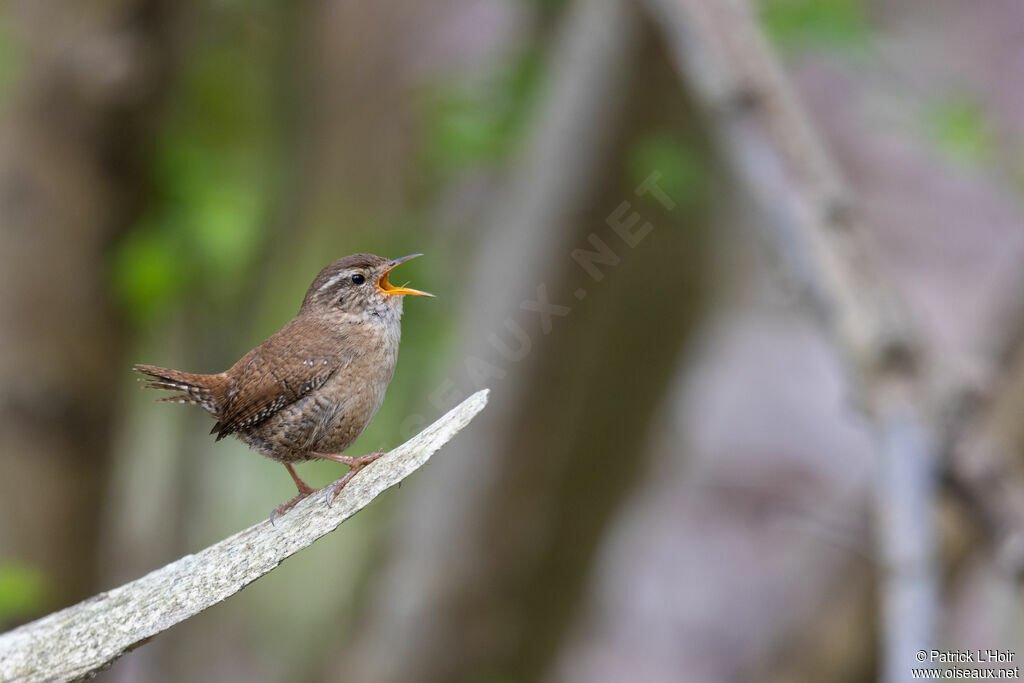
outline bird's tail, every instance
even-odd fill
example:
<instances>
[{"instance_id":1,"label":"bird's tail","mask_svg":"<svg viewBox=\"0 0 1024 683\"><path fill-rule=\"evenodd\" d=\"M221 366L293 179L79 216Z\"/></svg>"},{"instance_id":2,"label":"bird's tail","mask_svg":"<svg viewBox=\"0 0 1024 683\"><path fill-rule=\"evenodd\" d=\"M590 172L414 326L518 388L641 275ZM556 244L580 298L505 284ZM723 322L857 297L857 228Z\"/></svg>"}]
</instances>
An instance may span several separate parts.
<instances>
[{"instance_id":1,"label":"bird's tail","mask_svg":"<svg viewBox=\"0 0 1024 683\"><path fill-rule=\"evenodd\" d=\"M148 388L168 390L181 392L158 400L163 401L195 404L199 405L216 418L220 411L219 388L223 381L222 377L216 375L187 373L171 369L137 363L134 370L150 378L144 385Z\"/></svg>"}]
</instances>

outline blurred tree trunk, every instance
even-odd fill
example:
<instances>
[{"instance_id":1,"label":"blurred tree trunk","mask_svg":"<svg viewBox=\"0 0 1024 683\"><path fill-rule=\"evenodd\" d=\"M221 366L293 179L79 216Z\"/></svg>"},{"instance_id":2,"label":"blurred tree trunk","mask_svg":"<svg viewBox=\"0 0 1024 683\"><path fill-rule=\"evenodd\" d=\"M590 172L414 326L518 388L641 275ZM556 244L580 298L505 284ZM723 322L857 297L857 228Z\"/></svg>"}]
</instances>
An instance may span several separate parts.
<instances>
[{"instance_id":1,"label":"blurred tree trunk","mask_svg":"<svg viewBox=\"0 0 1024 683\"><path fill-rule=\"evenodd\" d=\"M860 422L849 415L844 372L829 342L785 293L774 271L775 253L761 254L752 230L735 230L760 220L755 206L725 184L714 191L718 217L709 225L715 236L713 313L674 381L675 386L653 430L653 465L631 493L603 540L574 630L544 681L600 683L627 680L660 681L868 681L874 662L873 606L867 591L872 565L865 558L869 442Z\"/></svg>"},{"instance_id":2,"label":"blurred tree trunk","mask_svg":"<svg viewBox=\"0 0 1024 683\"><path fill-rule=\"evenodd\" d=\"M3 5L3 23L8 27L15 70L0 119L0 385L0 469L9 483L0 533L1 552L45 573L47 609L80 599L94 589L99 516L106 473L116 377L126 371L121 354L123 336L106 287L107 254L114 239L132 223L145 194L138 153L147 138L147 124L166 76L165 7L161 0L111 0L91 3L27 0ZM37 506L41 489L47 491L45 508Z\"/></svg>"},{"instance_id":3,"label":"blurred tree trunk","mask_svg":"<svg viewBox=\"0 0 1024 683\"><path fill-rule=\"evenodd\" d=\"M410 206L417 199L415 186L422 148L423 90L448 69L471 68L506 41L509 21L488 0L440 0L427 4L387 1L330 0L317 3L303 3L294 22L302 43L297 46L292 77L297 101L290 129L286 186L271 221L275 231L265 260L269 271L303 274L287 279L296 283L294 291L281 291L265 284L267 298L275 301L301 299L308 274L322 267L325 257L363 251L386 253L399 225L411 223ZM474 19L483 20L473 32L452 32L451 25Z\"/></svg>"},{"instance_id":4,"label":"blurred tree trunk","mask_svg":"<svg viewBox=\"0 0 1024 683\"><path fill-rule=\"evenodd\" d=\"M416 479L399 519L396 541L342 661L353 681L536 680L557 648L574 611L599 538L645 462L645 433L699 308L704 204L671 192L666 202L639 186L652 178L667 182L667 164L683 160L644 157L644 142L691 119L662 54L643 46L646 31L628 4L613 1L575 3L551 59L552 74L529 148L485 237L470 290L463 350L433 398L443 404L481 384L493 387L493 400L481 422L454 442L446 455ZM669 141L703 177L707 168L695 135Z\"/></svg>"}]
</instances>

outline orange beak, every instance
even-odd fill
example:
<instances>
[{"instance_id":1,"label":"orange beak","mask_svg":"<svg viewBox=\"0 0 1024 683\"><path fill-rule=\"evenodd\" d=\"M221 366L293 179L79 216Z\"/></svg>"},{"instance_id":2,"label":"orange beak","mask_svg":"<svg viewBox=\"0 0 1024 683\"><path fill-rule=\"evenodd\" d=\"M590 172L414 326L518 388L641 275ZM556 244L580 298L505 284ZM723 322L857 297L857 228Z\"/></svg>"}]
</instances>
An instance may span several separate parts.
<instances>
[{"instance_id":1,"label":"orange beak","mask_svg":"<svg viewBox=\"0 0 1024 683\"><path fill-rule=\"evenodd\" d=\"M429 293L405 287L396 287L391 284L388 279L388 273L400 264L415 257L422 256L422 254L413 254L401 258L395 259L390 261L384 273L380 278L377 283L378 288L383 292L389 295L408 295L434 297L434 295Z\"/></svg>"}]
</instances>

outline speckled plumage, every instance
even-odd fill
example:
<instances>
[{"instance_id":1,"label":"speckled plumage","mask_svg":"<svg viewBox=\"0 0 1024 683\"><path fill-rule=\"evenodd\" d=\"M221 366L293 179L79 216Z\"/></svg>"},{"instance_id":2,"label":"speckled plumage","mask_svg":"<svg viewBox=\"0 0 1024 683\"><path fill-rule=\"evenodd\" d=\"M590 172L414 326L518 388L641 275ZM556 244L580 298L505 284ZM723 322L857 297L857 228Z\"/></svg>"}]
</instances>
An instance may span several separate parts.
<instances>
[{"instance_id":1,"label":"speckled plumage","mask_svg":"<svg viewBox=\"0 0 1024 683\"><path fill-rule=\"evenodd\" d=\"M395 315L376 321L337 321L329 323L316 317L299 315L264 343L244 356L226 373L230 380L228 395L222 409L216 413L218 439L233 434L264 455L282 462L296 462L311 459L311 452L342 452L354 442L379 409L396 366L400 333L401 298Z\"/></svg>"},{"instance_id":2,"label":"speckled plumage","mask_svg":"<svg viewBox=\"0 0 1024 683\"><path fill-rule=\"evenodd\" d=\"M359 254L345 257L324 268L310 286L298 314L270 338L246 354L227 371L216 374L194 374L147 365L136 365L137 370L153 379L146 386L180 392L164 400L198 404L217 420L212 431L220 439L232 434L262 454L287 465L342 452L356 440L380 408L397 363L403 295L426 293L394 286L387 281L387 273L405 258L391 261L373 255ZM302 495L304 485L289 468ZM358 284L353 279L360 277L365 281Z\"/></svg>"}]
</instances>

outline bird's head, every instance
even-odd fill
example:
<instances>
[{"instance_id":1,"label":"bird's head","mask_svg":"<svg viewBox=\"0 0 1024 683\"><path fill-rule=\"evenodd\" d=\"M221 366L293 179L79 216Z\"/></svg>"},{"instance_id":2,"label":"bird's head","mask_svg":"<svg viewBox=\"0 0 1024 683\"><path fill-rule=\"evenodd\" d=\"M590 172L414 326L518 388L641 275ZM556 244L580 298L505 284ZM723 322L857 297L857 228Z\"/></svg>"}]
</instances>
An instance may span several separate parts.
<instances>
[{"instance_id":1,"label":"bird's head","mask_svg":"<svg viewBox=\"0 0 1024 683\"><path fill-rule=\"evenodd\" d=\"M314 280L306 294L301 311L325 315L332 318L336 317L366 319L401 317L403 297L407 295L432 297L432 294L403 286L396 286L390 283L389 274L397 265L423 254L415 254L392 260L370 254L354 254L337 260L323 269Z\"/></svg>"}]
</instances>

